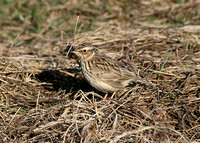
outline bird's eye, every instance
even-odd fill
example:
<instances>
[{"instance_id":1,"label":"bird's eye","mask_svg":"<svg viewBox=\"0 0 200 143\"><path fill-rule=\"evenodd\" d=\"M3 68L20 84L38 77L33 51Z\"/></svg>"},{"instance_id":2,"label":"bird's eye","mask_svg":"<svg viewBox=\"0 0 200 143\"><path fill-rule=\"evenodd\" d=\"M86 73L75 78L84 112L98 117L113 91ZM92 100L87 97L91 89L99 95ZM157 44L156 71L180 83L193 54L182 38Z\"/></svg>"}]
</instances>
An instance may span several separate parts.
<instances>
[{"instance_id":1,"label":"bird's eye","mask_svg":"<svg viewBox=\"0 0 200 143\"><path fill-rule=\"evenodd\" d=\"M84 48L83 53L86 53L88 51L85 49Z\"/></svg>"}]
</instances>

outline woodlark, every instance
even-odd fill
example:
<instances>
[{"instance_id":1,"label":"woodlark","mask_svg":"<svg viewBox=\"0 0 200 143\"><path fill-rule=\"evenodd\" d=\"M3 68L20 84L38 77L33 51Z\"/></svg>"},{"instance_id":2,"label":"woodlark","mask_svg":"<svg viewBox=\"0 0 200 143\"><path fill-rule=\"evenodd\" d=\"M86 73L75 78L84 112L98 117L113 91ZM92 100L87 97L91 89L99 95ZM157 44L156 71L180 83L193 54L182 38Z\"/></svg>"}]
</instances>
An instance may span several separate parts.
<instances>
[{"instance_id":1,"label":"woodlark","mask_svg":"<svg viewBox=\"0 0 200 143\"><path fill-rule=\"evenodd\" d=\"M119 61L114 60L111 58L104 55L98 54L97 49L90 44L82 44L76 48L72 52L79 61L84 78L89 82L89 84L98 90L107 93L112 93L112 92L120 90L127 86L131 82L138 82L147 83L147 81L146 80L141 78L134 73L134 72L123 66L121 65Z\"/></svg>"}]
</instances>

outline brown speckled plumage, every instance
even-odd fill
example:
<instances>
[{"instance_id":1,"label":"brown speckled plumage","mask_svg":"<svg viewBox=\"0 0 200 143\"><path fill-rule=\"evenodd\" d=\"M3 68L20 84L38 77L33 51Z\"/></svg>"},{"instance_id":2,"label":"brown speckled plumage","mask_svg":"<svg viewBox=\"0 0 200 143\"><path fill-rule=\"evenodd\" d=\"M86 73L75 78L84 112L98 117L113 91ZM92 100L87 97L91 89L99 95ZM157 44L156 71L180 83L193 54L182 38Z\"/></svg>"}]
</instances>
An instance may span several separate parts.
<instances>
[{"instance_id":1,"label":"brown speckled plumage","mask_svg":"<svg viewBox=\"0 0 200 143\"><path fill-rule=\"evenodd\" d=\"M78 57L82 72L85 78L89 83L92 86L98 90L104 92L112 92L123 89L126 86L131 82L145 82L146 84L146 80L139 77L132 71L129 70L121 65L118 61L111 59L111 58L104 55L99 55L96 50L98 50L91 45L83 44L77 48L73 51L71 52L77 57Z\"/></svg>"}]
</instances>

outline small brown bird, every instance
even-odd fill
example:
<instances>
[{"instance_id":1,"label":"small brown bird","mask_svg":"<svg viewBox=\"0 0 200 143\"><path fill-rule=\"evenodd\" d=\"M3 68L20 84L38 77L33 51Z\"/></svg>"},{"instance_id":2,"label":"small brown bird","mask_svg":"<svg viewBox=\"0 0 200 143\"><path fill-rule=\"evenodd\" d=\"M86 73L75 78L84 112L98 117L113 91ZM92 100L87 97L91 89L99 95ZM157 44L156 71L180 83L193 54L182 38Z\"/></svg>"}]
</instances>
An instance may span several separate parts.
<instances>
[{"instance_id":1,"label":"small brown bird","mask_svg":"<svg viewBox=\"0 0 200 143\"><path fill-rule=\"evenodd\" d=\"M136 75L134 72L123 66L118 61L114 60L111 58L104 55L100 55L97 51L98 49L94 47L90 44L83 44L71 52L79 59L79 63L81 67L81 69L85 79L89 82L89 84L98 90L107 93L112 93L112 92L120 90L127 86L131 82L139 82L146 83L147 81Z\"/></svg>"}]
</instances>

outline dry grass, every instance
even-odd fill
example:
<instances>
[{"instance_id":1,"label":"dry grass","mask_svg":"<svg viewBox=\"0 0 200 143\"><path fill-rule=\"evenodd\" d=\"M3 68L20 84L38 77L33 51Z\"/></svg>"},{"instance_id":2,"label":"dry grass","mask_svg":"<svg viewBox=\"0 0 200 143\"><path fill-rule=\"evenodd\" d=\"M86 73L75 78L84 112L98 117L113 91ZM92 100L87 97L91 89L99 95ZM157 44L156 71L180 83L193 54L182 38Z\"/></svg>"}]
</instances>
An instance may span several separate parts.
<instances>
[{"instance_id":1,"label":"dry grass","mask_svg":"<svg viewBox=\"0 0 200 143\"><path fill-rule=\"evenodd\" d=\"M0 44L1 49L0 70L0 142L112 142L110 143L120 142L200 142L200 28L198 18L200 17L199 8L199 2L194 3L189 1L183 1L183 3L151 1L131 2L127 0L115 1L112 0L100 2L96 0L94 1L81 1L80 5L76 1L66 2L65 5L42 2L47 13L38 17L41 13L46 11L41 10L39 14L32 14L32 22L30 17L26 17L27 5L34 7L37 1L20 3L19 1L16 6L20 11L18 19L13 13L12 17L4 18L4 23L1 23L2 29ZM127 57L120 59L129 63L139 75L147 77L155 86L151 87L139 85L132 85L123 91L108 95L95 90L85 81L80 73L78 65L74 60L65 56L63 52L69 42L75 45L84 42L91 42L107 55L117 59L126 53L127 47L131 45L129 53ZM76 36L73 40L74 27L78 13L80 17ZM13 9L7 9L1 10L8 15L12 15ZM50 19L50 24L45 24L45 19ZM184 18L180 20L180 15L186 14ZM62 14L66 11L66 18ZM52 43L53 39L58 41ZM193 17L190 17L194 11Z\"/></svg>"}]
</instances>

